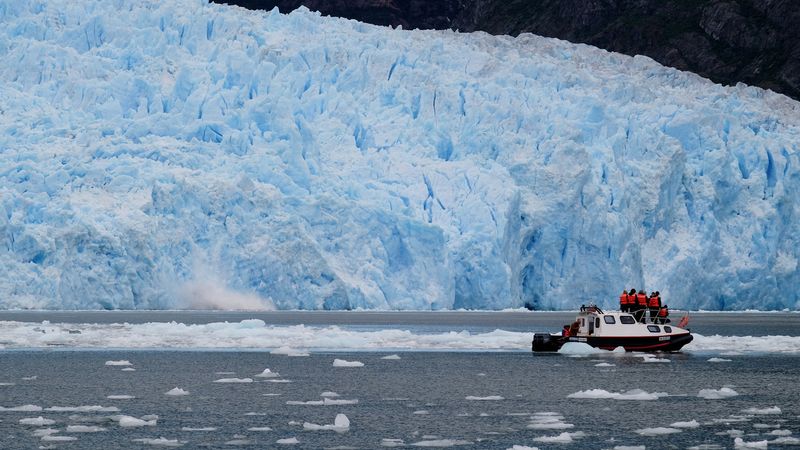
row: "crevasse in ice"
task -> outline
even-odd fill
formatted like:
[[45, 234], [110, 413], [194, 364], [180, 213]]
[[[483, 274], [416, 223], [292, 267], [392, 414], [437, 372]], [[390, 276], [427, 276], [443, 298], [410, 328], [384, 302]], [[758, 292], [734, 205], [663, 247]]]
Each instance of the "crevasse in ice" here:
[[7, 308], [356, 308], [419, 309], [536, 307], [569, 308], [591, 301], [611, 307], [622, 288], [658, 289], [670, 307], [721, 309], [798, 307], [800, 233], [797, 214], [800, 103], [748, 86], [722, 87], [694, 75], [662, 67], [652, 61], [530, 35], [515, 38], [448, 32], [391, 30], [299, 10], [289, 15], [207, 4], [206, 0], [0, 0], [0, 306]]

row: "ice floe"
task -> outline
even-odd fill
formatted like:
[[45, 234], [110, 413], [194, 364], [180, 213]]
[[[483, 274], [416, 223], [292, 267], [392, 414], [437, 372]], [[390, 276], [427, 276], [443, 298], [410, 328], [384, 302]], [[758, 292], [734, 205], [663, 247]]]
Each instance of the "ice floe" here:
[[131, 365], [133, 364], [126, 360], [109, 360], [111, 361], [106, 361], [105, 364], [107, 366], [133, 366]]
[[585, 436], [585, 433], [578, 431], [576, 432], [564, 432], [558, 435], [552, 436], [542, 436], [531, 439], [535, 442], [550, 443], [558, 443], [565, 444], [574, 442], [574, 440]]
[[790, 445], [795, 446], [800, 445], [800, 439], [793, 437], [780, 437], [769, 441], [768, 440], [769, 444], [782, 445]]
[[40, 416], [33, 418], [24, 418], [19, 420], [19, 423], [23, 425], [40, 426], [45, 426], [55, 424], [56, 422], [55, 420], [49, 419]]
[[740, 395], [736, 391], [728, 387], [724, 387], [718, 390], [712, 389], [703, 389], [699, 391], [697, 396], [701, 398], [708, 399], [723, 399], [732, 397]]
[[669, 427], [653, 427], [651, 428], [647, 428], [639, 429], [635, 430], [636, 433], [645, 436], [655, 436], [679, 433], [682, 431], [681, 429]]
[[325, 391], [320, 394], [321, 397], [330, 398], [338, 397], [340, 396], [338, 393], [330, 391]]
[[307, 422], [304, 422], [303, 429], [309, 431], [334, 431], [338, 433], [342, 433], [348, 431], [350, 427], [350, 422], [348, 418], [345, 414], [337, 414], [334, 420], [334, 424], [319, 425]]
[[334, 359], [333, 363], [333, 367], [362, 367], [365, 365], [361, 362], [359, 361], [350, 361], [339, 359]]
[[40, 440], [47, 442], [65, 442], [76, 441], [78, 438], [71, 436], [65, 436], [53, 434], [47, 434], [49, 435], [42, 436]]
[[181, 429], [182, 431], [193, 432], [207, 432], [216, 431], [219, 429], [216, 427], [182, 427]]
[[611, 392], [601, 389], [591, 389], [589, 390], [581, 391], [568, 395], [567, 398], [592, 399], [604, 399], [627, 400], [656, 400], [662, 397], [668, 396], [669, 394], [661, 392], [654, 392], [650, 393], [640, 389], [634, 389], [624, 392]]
[[115, 400], [135, 399], [135, 396], [131, 395], [109, 395], [105, 398]]
[[271, 371], [269, 368], [265, 368], [262, 372], [254, 376], [264, 378], [279, 378], [280, 374], [276, 372]]
[[181, 388], [177, 387], [174, 388], [164, 393], [166, 394], [163, 395], [174, 396], [185, 396], [190, 394], [190, 392]]
[[309, 353], [305, 351], [296, 349], [286, 346], [281, 346], [270, 351], [271, 354], [276, 355], [283, 355], [291, 357], [305, 357], [309, 356]]
[[157, 423], [157, 417], [153, 418], [149, 418], [148, 416], [143, 416], [143, 418], [138, 418], [126, 415], [120, 415], [116, 416], [112, 416], [110, 420], [116, 421], [120, 427], [127, 428], [131, 428], [147, 426], [155, 426]]
[[380, 445], [383, 447], [404, 447], [405, 443], [403, 439], [393, 438], [382, 438], [381, 441]]
[[734, 449], [768, 449], [768, 440], [756, 441], [744, 441], [741, 437], [736, 437], [734, 441]]
[[615, 364], [608, 363], [604, 362], [600, 362], [602, 363], [595, 364], [595, 367], [615, 367]]
[[30, 381], [37, 380], [38, 376], [34, 375], [35, 376], [30, 376], [22, 377], [21, 379], [24, 381]]
[[597, 354], [608, 353], [608, 351], [596, 348], [589, 345], [585, 343], [577, 342], [566, 342], [558, 351], [558, 353], [566, 355], [582, 355]]
[[52, 406], [45, 409], [45, 411], [56, 412], [120, 412], [119, 408], [111, 406], [112, 407], [108, 407], [97, 405], [83, 405], [81, 406]]
[[466, 396], [465, 399], [469, 401], [497, 401], [504, 400], [504, 397], [497, 395], [492, 395], [490, 396], [486, 396], [482, 397], [478, 396]]
[[38, 412], [43, 410], [42, 406], [28, 404], [14, 407], [0, 407], [0, 412], [6, 411], [15, 412]]
[[133, 439], [132, 441], [154, 446], [171, 447], [179, 447], [186, 443], [186, 441], [180, 441], [176, 439], [167, 439], [163, 437], [157, 438], [141, 438]]
[[771, 406], [773, 407], [762, 408], [758, 408], [752, 407], [741, 411], [747, 414], [763, 415], [774, 414], [781, 414], [782, 410], [777, 406]]
[[326, 397], [321, 400], [301, 401], [287, 401], [286, 404], [289, 405], [318, 406], [330, 406], [351, 405], [359, 403], [357, 399], [340, 399], [328, 398]]
[[442, 448], [458, 446], [465, 445], [470, 445], [473, 443], [465, 440], [449, 439], [433, 439], [429, 440], [424, 440], [416, 442], [409, 444], [409, 445], [417, 447], [433, 447]]
[[265, 432], [272, 431], [272, 428], [265, 426], [263, 427], [252, 427], [248, 428], [248, 431], [259, 432]]
[[98, 426], [76, 425], [69, 425], [65, 428], [67, 433], [93, 433], [106, 431], [106, 428]]
[[392, 354], [390, 355], [384, 356], [379, 359], [386, 360], [399, 360], [402, 358], [398, 355], [396, 354]]
[[136, 370], [135, 368], [131, 367], [127, 367], [120, 370], [122, 371], [131, 372]]
[[41, 428], [34, 430], [31, 434], [35, 437], [41, 437], [58, 433], [60, 432], [60, 430], [52, 428]]
[[717, 357], [713, 357], [706, 360], [709, 362], [719, 363], [720, 362], [732, 362], [732, 360], [730, 359], [721, 358]]
[[519, 445], [512, 445], [514, 446], [508, 448], [507, 450], [539, 450], [538, 447], [534, 447]]
[[573, 424], [564, 422], [564, 417], [558, 414], [547, 412], [549, 413], [536, 413], [531, 416], [530, 421], [526, 428], [540, 430], [561, 430], [573, 428]]
[[299, 440], [295, 437], [291, 437], [293, 438], [287, 438], [279, 439], [275, 442], [278, 444], [284, 445], [288, 445], [299, 444]]
[[689, 429], [698, 428], [700, 425], [698, 421], [693, 419], [694, 420], [688, 421], [683, 421], [675, 422], [669, 425], [670, 427], [677, 428], [685, 428]]
[[766, 434], [769, 434], [775, 436], [788, 436], [792, 434], [792, 431], [787, 429], [775, 429]]
[[215, 383], [252, 383], [254, 379], [250, 378], [222, 378], [212, 381]]

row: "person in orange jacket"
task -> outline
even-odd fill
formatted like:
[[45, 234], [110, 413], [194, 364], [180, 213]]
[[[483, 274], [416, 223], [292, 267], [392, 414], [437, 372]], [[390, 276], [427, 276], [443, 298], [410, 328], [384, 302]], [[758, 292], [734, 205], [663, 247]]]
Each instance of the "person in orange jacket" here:
[[647, 296], [643, 290], [638, 290], [640, 291], [636, 294], [637, 308], [637, 320], [643, 324], [646, 320], [645, 316], [647, 311]]
[[628, 310], [627, 312], [635, 315], [638, 305], [637, 307], [636, 300], [636, 289], [631, 289], [628, 293]]
[[620, 311], [623, 312], [629, 312], [629, 305], [628, 294], [626, 290], [623, 290], [622, 293], [619, 298], [620, 307]]
[[664, 304], [659, 310], [658, 315], [658, 319], [660, 324], [670, 323], [671, 322], [669, 318], [668, 319], [669, 314], [668, 305]]
[[653, 291], [648, 299], [648, 306], [650, 318], [651, 322], [656, 323], [658, 313], [661, 307], [660, 295], [658, 291]]

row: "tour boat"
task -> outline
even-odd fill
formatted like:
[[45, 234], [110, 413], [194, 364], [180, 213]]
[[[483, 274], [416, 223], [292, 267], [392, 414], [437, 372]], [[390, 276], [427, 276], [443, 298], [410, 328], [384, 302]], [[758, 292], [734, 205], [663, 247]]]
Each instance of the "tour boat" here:
[[684, 316], [677, 326], [666, 323], [653, 323], [649, 319], [640, 323], [632, 313], [616, 312], [605, 313], [598, 306], [582, 306], [575, 320], [569, 327], [569, 335], [564, 337], [562, 333], [535, 333], [532, 343], [532, 352], [556, 352], [567, 342], [578, 342], [585, 343], [593, 347], [609, 350], [621, 347], [628, 351], [637, 351], [646, 352], [663, 351], [670, 352], [679, 350], [694, 339], [689, 331], [684, 328], [688, 322], [688, 316]]

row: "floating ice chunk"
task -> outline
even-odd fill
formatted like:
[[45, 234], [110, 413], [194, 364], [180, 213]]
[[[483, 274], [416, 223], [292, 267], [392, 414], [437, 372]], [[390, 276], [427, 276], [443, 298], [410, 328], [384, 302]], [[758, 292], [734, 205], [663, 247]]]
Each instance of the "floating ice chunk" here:
[[301, 401], [287, 401], [286, 404], [289, 405], [320, 406], [331, 406], [350, 405], [359, 403], [357, 399], [340, 399], [328, 398], [326, 397], [321, 400]]
[[643, 445], [639, 446], [626, 446], [622, 445], [624, 446], [616, 446], [611, 450], [646, 450], [646, 446]]
[[767, 434], [777, 436], [787, 436], [792, 434], [792, 430], [782, 429], [776, 429], [778, 430], [773, 430]]
[[15, 383], [11, 382], [0, 382], [0, 386], [15, 386]]
[[265, 382], [278, 383], [292, 383], [292, 381], [287, 379], [266, 379]]
[[734, 449], [768, 449], [768, 440], [746, 442], [740, 437], [736, 437], [734, 441]]
[[43, 426], [55, 424], [56, 422], [55, 420], [49, 419], [40, 416], [35, 418], [24, 418], [19, 420], [19, 423], [23, 425], [39, 426]]
[[417, 410], [412, 413], [412, 414], [417, 415], [428, 415], [430, 414], [428, 410]]
[[76, 425], [69, 425], [66, 429], [66, 433], [93, 433], [106, 431], [106, 428], [98, 426]]
[[131, 365], [133, 364], [126, 360], [109, 360], [111, 361], [106, 361], [105, 364], [107, 366], [133, 366]]
[[655, 427], [651, 428], [638, 429], [634, 431], [640, 435], [647, 436], [655, 436], [679, 433], [682, 431], [681, 429], [669, 427]]
[[38, 429], [33, 431], [32, 434], [35, 437], [41, 437], [43, 436], [55, 434], [60, 432], [60, 430], [52, 428], [40, 428]]
[[533, 441], [537, 442], [550, 443], [572, 443], [576, 439], [585, 436], [584, 432], [577, 431], [579, 432], [564, 432], [556, 436], [544, 436], [533, 438]]
[[627, 353], [627, 352], [623, 346], [619, 346], [615, 348], [612, 351], [612, 353], [619, 354], [623, 354]]
[[763, 415], [774, 414], [781, 414], [781, 409], [777, 406], [771, 406], [773, 407], [761, 408], [748, 408], [741, 411], [747, 414]]
[[147, 420], [125, 415], [120, 415], [118, 416], [112, 416], [111, 419], [118, 422], [119, 426], [126, 428], [130, 428], [148, 426], [155, 426], [158, 420], [156, 419]]
[[131, 367], [127, 367], [122, 369], [120, 370], [122, 371], [126, 371], [131, 372], [137, 370]]
[[302, 357], [309, 356], [309, 353], [305, 352], [306, 351], [299, 350], [284, 346], [282, 346], [277, 348], [270, 351], [271, 354], [276, 355], [283, 355], [293, 357]]
[[109, 399], [116, 400], [135, 399], [135, 396], [129, 395], [110, 395], [105, 398]]
[[346, 415], [342, 414], [337, 414], [334, 421], [334, 425], [319, 425], [307, 422], [303, 423], [303, 429], [309, 431], [334, 431], [338, 433], [342, 433], [348, 431], [350, 427], [350, 422]]
[[228, 371], [220, 371], [213, 374], [218, 375], [235, 375], [236, 372]]
[[333, 367], [362, 367], [365, 365], [361, 362], [359, 361], [350, 361], [339, 359], [334, 359], [333, 363]]
[[595, 367], [613, 367], [616, 365], [609, 363], [604, 362], [596, 364], [595, 363]]
[[534, 447], [518, 445], [513, 445], [513, 446], [507, 449], [508, 450], [539, 450], [538, 447]]
[[39, 377], [35, 375], [34, 376], [30, 376], [22, 377], [21, 379], [25, 381], [32, 381], [37, 379]]
[[46, 408], [45, 411], [56, 412], [120, 412], [119, 408], [111, 406], [112, 407], [108, 407], [97, 405], [84, 405], [82, 406], [54, 406]]
[[404, 447], [405, 443], [403, 439], [391, 438], [382, 438], [381, 441], [380, 445], [383, 447]]
[[269, 368], [265, 368], [262, 372], [254, 376], [264, 378], [279, 378], [280, 374], [276, 372], [272, 372]]
[[528, 429], [545, 430], [562, 430], [571, 428], [575, 425], [563, 421], [564, 417], [559, 414], [547, 412], [545, 413], [537, 413], [531, 416], [531, 422], [527, 426]]
[[585, 343], [577, 342], [566, 342], [558, 351], [558, 353], [566, 355], [585, 355], [594, 354], [609, 353], [605, 350], [599, 349], [591, 346]]
[[487, 396], [483, 397], [477, 396], [469, 396], [465, 397], [466, 400], [471, 401], [497, 401], [504, 400], [504, 397], [496, 395], [491, 395], [493, 396]]
[[699, 444], [701, 445], [687, 447], [687, 450], [724, 450], [724, 447], [716, 444]]
[[219, 379], [212, 381], [215, 383], [250, 383], [254, 382], [252, 378], [221, 378], [223, 379]]
[[770, 444], [781, 445], [800, 445], [800, 439], [793, 437], [780, 437], [769, 441]]
[[193, 432], [204, 432], [217, 431], [218, 427], [182, 427], [181, 429], [182, 431]]
[[158, 438], [143, 438], [133, 439], [134, 442], [139, 442], [145, 444], [154, 446], [171, 447], [179, 447], [186, 443], [184, 441], [180, 441], [176, 439], [173, 440], [164, 438], [163, 436]]
[[182, 396], [189, 395], [189, 391], [183, 389], [178, 387], [176, 387], [167, 392], [163, 395], [174, 396]]
[[659, 398], [668, 396], [668, 393], [658, 392], [650, 393], [640, 389], [635, 389], [619, 393], [611, 392], [601, 389], [590, 389], [592, 390], [581, 391], [568, 395], [567, 398], [594, 399], [636, 400], [656, 400]]
[[713, 357], [709, 359], [706, 361], [711, 362], [716, 362], [714, 363], [723, 362], [730, 362], [733, 360], [729, 359], [721, 358], [717, 357]]
[[408, 445], [419, 447], [438, 447], [442, 448], [449, 447], [465, 445], [471, 445], [472, 442], [463, 440], [447, 439], [436, 439], [432, 440], [424, 440], [415, 442]]
[[398, 355], [396, 354], [392, 354], [390, 355], [384, 356], [379, 359], [386, 360], [399, 360], [402, 358]]
[[706, 399], [723, 399], [732, 397], [740, 395], [736, 391], [728, 387], [724, 387], [718, 390], [710, 389], [703, 389], [698, 392], [698, 397]]
[[51, 442], [66, 442], [73, 441], [77, 440], [77, 438], [72, 436], [64, 436], [52, 434], [47, 434], [49, 435], [42, 436], [41, 439], [42, 441]]
[[753, 427], [758, 429], [775, 428], [779, 428], [781, 424], [770, 424], [760, 423], [756, 423], [752, 425], [754, 426]]
[[275, 442], [278, 444], [287, 445], [299, 444], [299, 440], [297, 438], [293, 437], [291, 438], [287, 438], [279, 439]]
[[731, 429], [724, 431], [715, 433], [715, 435], [726, 436], [735, 437], [742, 436], [744, 435], [744, 431], [736, 429]]
[[341, 396], [338, 393], [330, 391], [325, 391], [320, 394], [321, 397], [332, 398]]
[[265, 426], [263, 427], [252, 427], [248, 428], [248, 431], [259, 432], [265, 432], [272, 431], [272, 428]]
[[641, 357], [645, 363], [667, 363], [671, 362], [671, 360], [664, 358], [659, 358], [651, 354], [643, 353], [645, 354], [640, 354], [635, 356]]
[[693, 419], [694, 420], [688, 421], [683, 421], [675, 422], [669, 425], [670, 427], [677, 428], [687, 428], [689, 429], [698, 428], [700, 425], [698, 421]]
[[23, 412], [35, 412], [42, 411], [42, 407], [35, 405], [28, 404], [14, 407], [0, 407], [0, 412], [4, 411]]
[[228, 441], [227, 442], [226, 440], [225, 445], [236, 446], [243, 446], [252, 444], [252, 441], [247, 439], [233, 439]]

